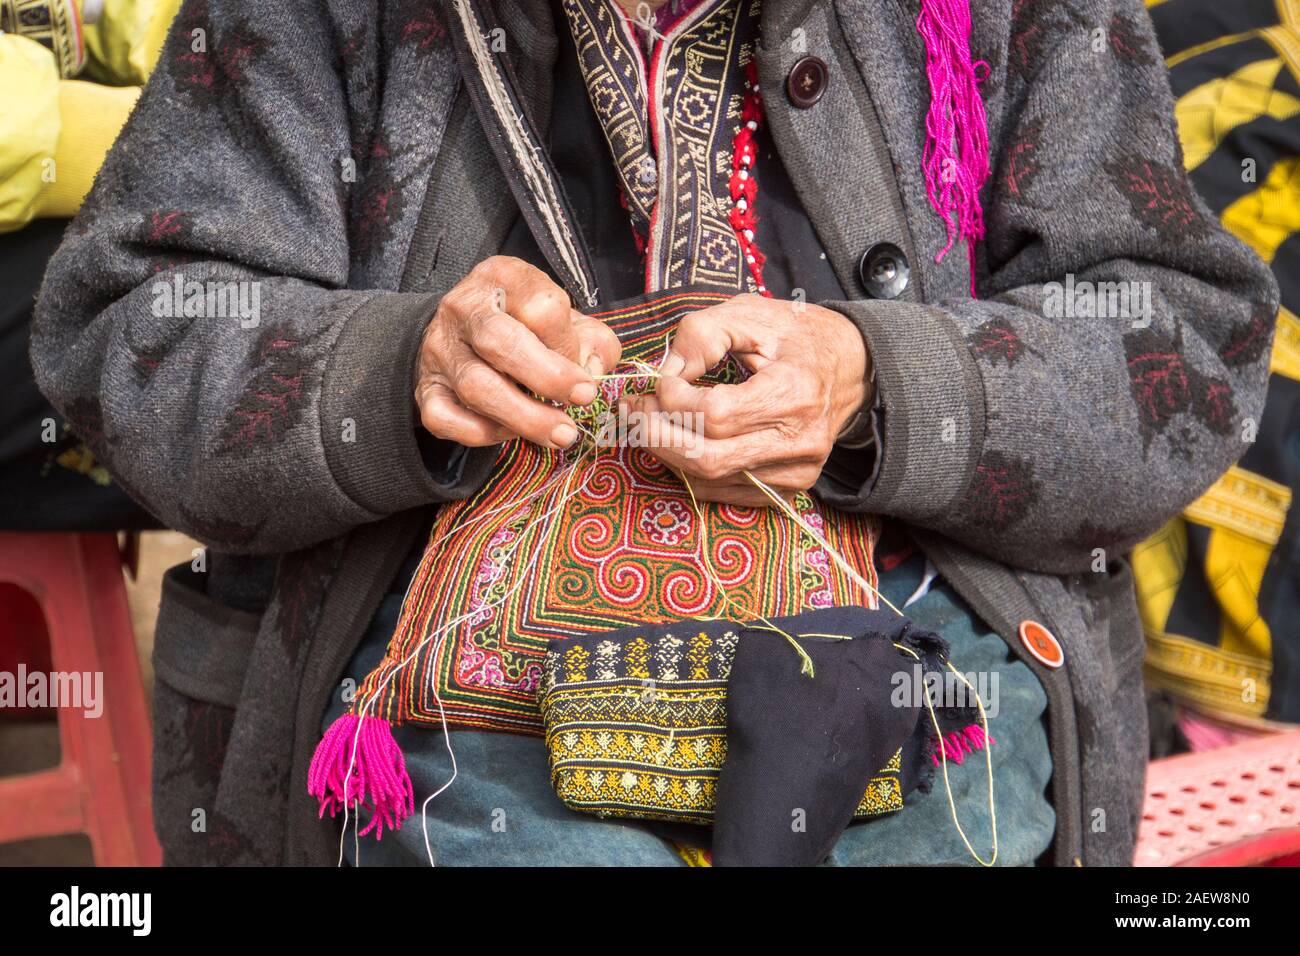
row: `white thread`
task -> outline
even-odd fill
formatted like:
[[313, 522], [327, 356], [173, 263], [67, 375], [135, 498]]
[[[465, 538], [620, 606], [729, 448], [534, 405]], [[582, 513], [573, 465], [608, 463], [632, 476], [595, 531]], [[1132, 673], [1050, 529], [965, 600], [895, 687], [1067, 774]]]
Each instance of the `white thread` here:
[[938, 570], [927, 557], [922, 580], [912, 594], [901, 606], [904, 610], [928, 594], [933, 583], [938, 578]]
[[[411, 662], [428, 642], [437, 637], [443, 637], [447, 631], [465, 622], [484, 609], [477, 608], [451, 620], [422, 640], [404, 660], [389, 669], [359, 711], [358, 717], [363, 718], [372, 710], [395, 675]], [[338, 866], [342, 866], [344, 855], [344, 842], [349, 816], [348, 787], [355, 764], [361, 729], [360, 718], [354, 734], [347, 771], [344, 780], [344, 806], [343, 829], [341, 834]], [[508, 502], [465, 522], [458, 524], [426, 546], [426, 550], [493, 513], [513, 507], [521, 507], [526, 503], [521, 500]], [[560, 472], [531, 497], [537, 497], [548, 492], [551, 485], [565, 481], [572, 476], [572, 469]], [[400, 606], [405, 608], [414, 582], [419, 576], [415, 574], [408, 583]], [[498, 601], [484, 606], [491, 608], [513, 596], [513, 592], [507, 592]], [[555, 511], [553, 510], [528, 526], [527, 532]], [[525, 537], [526, 533], [519, 536], [512, 548], [517, 548]], [[570, 498], [584, 487], [587, 480], [584, 476], [583, 486], [571, 493]], [[522, 577], [515, 589], [523, 585]], [[453, 756], [453, 774], [455, 765]], [[536, 561], [537, 553], [532, 560]], [[442, 705], [439, 699], [440, 710]]]

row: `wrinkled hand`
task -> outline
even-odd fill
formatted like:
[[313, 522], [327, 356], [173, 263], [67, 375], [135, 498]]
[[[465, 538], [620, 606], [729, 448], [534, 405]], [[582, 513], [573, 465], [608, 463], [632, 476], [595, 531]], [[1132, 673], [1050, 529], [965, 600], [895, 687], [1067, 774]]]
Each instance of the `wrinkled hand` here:
[[519, 387], [559, 403], [588, 404], [599, 394], [595, 378], [617, 365], [622, 347], [609, 327], [570, 308], [568, 295], [539, 269], [514, 257], [494, 256], [479, 263], [466, 277], [443, 296], [423, 338], [415, 376], [415, 397], [423, 426], [435, 436], [469, 446], [484, 446], [522, 437], [547, 448], [567, 448], [579, 434], [562, 410], [538, 400]]
[[[687, 316], [681, 323], [662, 366], [655, 395], [627, 399], [628, 411], [671, 413], [661, 419], [655, 455], [677, 473], [686, 476], [699, 499], [767, 507], [772, 502], [743, 475], [747, 469], [784, 497], [812, 487], [844, 426], [871, 398], [871, 361], [860, 332], [846, 317], [820, 306], [745, 295]], [[753, 373], [743, 384], [707, 386], [692, 384], [730, 353]], [[702, 425], [703, 434], [691, 434], [693, 422]]]

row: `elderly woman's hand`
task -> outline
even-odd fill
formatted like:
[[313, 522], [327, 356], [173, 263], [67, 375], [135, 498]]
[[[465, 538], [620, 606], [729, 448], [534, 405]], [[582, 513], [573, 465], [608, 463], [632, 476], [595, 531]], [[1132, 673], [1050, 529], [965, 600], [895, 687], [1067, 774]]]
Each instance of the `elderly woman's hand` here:
[[547, 448], [567, 447], [579, 433], [564, 411], [530, 396], [524, 389], [561, 404], [589, 404], [598, 395], [597, 377], [616, 366], [621, 350], [616, 334], [605, 325], [570, 308], [568, 294], [537, 268], [517, 258], [496, 255], [479, 263], [466, 277], [444, 295], [424, 335], [416, 375], [414, 393], [424, 427], [435, 436], [469, 446], [492, 445], [520, 436]]
[[[654, 454], [677, 473], [686, 476], [699, 499], [750, 505], [772, 504], [743, 474], [748, 470], [783, 496], [812, 487], [844, 426], [872, 399], [871, 360], [860, 332], [845, 316], [819, 306], [746, 294], [684, 318], [663, 363], [655, 395], [627, 398], [628, 412], [670, 413], [660, 418]], [[744, 383], [709, 387], [692, 384], [730, 353], [753, 373]], [[691, 423], [699, 423], [703, 434], [696, 433]]]

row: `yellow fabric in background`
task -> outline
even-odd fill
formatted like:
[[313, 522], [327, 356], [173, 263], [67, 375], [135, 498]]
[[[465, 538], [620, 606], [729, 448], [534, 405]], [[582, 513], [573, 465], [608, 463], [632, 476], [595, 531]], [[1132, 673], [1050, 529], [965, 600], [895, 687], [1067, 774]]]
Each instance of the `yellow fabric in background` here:
[[83, 34], [89, 62], [81, 78], [112, 85], [143, 85], [156, 64], [169, 27], [180, 7], [182, 0], [104, 0], [104, 12], [99, 22], [84, 27]]
[[17, 228], [34, 218], [51, 172], [49, 164], [57, 147], [60, 129], [58, 88], [61, 81], [53, 53], [34, 40], [13, 34], [0, 34], [0, 146], [0, 232]]
[[[1274, 638], [1260, 608], [1260, 592], [1294, 500], [1292, 487], [1236, 465], [1160, 531], [1133, 549], [1132, 560], [1141, 615], [1147, 638], [1147, 683], [1172, 693], [1183, 703], [1212, 714], [1262, 719], [1267, 713], [1272, 690]], [[1276, 137], [1270, 124], [1300, 125], [1300, 102], [1292, 79], [1300, 79], [1300, 0], [1277, 0], [1271, 24], [1269, 9], [1229, 5], [1213, 15], [1224, 34], [1207, 40], [1198, 28], [1180, 35], [1176, 25], [1207, 10], [1206, 4], [1169, 0], [1145, 0], [1149, 10], [1159, 10], [1175, 46], [1182, 35], [1199, 43], [1167, 51], [1166, 67], [1192, 77], [1176, 101], [1175, 112], [1186, 168], [1214, 186], [1235, 173], [1228, 164], [1207, 162], [1222, 148], [1234, 159], [1242, 157], [1242, 143], [1251, 143], [1250, 123], [1280, 151], [1296, 139]], [[1242, 179], [1250, 188], [1221, 209], [1221, 223], [1272, 265], [1284, 243], [1300, 230], [1300, 155], [1282, 151], [1257, 181]], [[1271, 375], [1300, 381], [1300, 322], [1285, 301], [1279, 315], [1270, 368]], [[1209, 601], [1217, 616], [1201, 622], [1202, 599]], [[1171, 631], [1171, 618], [1182, 623], [1183, 634]]]
[[1228, 206], [1220, 217], [1224, 226], [1254, 250], [1265, 262], [1272, 263], [1279, 245], [1300, 228], [1300, 155], [1277, 161], [1259, 188]]
[[37, 217], [71, 217], [81, 205], [103, 160], [134, 106], [143, 83], [155, 65], [168, 30], [182, 0], [105, 0], [102, 20], [83, 30], [88, 62], [79, 80], [61, 80], [54, 55], [40, 44], [26, 37], [0, 33], [0, 233], [16, 231]]
[[1249, 63], [1228, 76], [1209, 81], [1177, 100], [1175, 111], [1187, 171], [1191, 172], [1207, 158], [1234, 127], [1265, 115], [1278, 119], [1286, 119], [1300, 114], [1300, 99], [1275, 89], [1273, 85], [1283, 67], [1281, 57]]
[[1271, 373], [1282, 375], [1300, 382], [1300, 319], [1284, 306], [1279, 312], [1270, 369]]
[[139, 97], [140, 87], [111, 87], [78, 80], [64, 80], [59, 84], [58, 95], [61, 130], [76, 130], [75, 136], [60, 135], [54, 155], [55, 180], [47, 185], [40, 198], [37, 215], [49, 217], [71, 217], [76, 213], [91, 187], [94, 177]]

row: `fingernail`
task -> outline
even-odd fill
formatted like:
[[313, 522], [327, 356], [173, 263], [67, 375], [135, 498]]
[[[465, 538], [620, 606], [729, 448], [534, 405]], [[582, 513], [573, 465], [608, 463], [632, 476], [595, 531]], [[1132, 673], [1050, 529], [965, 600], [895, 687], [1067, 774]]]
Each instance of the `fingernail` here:
[[597, 390], [595, 385], [590, 383], [580, 383], [572, 388], [569, 398], [571, 404], [585, 405], [591, 403], [597, 397]]
[[569, 424], [563, 424], [555, 427], [551, 434], [551, 438], [554, 444], [561, 448], [567, 448], [577, 439], [578, 435], [576, 428]]
[[660, 368], [660, 374], [670, 376], [678, 376], [685, 366], [685, 360], [680, 356], [670, 350]]
[[596, 355], [592, 355], [586, 361], [584, 367], [593, 378], [598, 378], [604, 373], [603, 363], [600, 357]]

